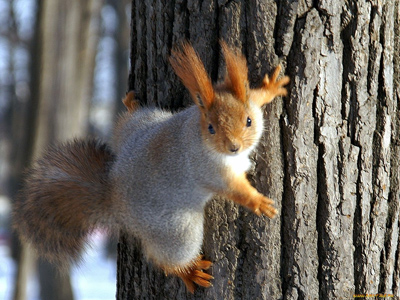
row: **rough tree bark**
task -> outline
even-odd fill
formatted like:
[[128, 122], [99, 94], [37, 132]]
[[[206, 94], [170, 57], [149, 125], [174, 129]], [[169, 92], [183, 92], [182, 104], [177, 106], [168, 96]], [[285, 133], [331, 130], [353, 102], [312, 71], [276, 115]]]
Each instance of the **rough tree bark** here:
[[273, 220], [257, 217], [228, 201], [216, 199], [207, 206], [204, 245], [204, 256], [214, 262], [211, 272], [214, 277], [214, 286], [208, 289], [199, 288], [193, 296], [187, 293], [182, 283], [176, 278], [167, 277], [144, 260], [135, 241], [122, 233], [119, 246], [117, 299], [349, 299], [355, 294], [392, 294], [400, 298], [399, 187], [400, 166], [399, 121], [400, 1], [373, 0], [263, 1], [196, 1], [186, 0], [166, 1], [136, 1], [132, 4], [130, 89], [134, 90], [143, 103], [174, 109], [190, 104], [190, 98], [167, 63], [171, 48], [184, 39], [189, 39], [199, 53], [213, 81], [223, 76], [223, 65], [218, 44], [220, 38], [240, 48], [247, 57], [251, 83], [257, 85], [265, 72], [270, 72], [280, 61], [291, 78], [288, 98], [276, 100], [265, 109], [266, 132], [254, 158], [254, 166], [250, 174], [259, 190], [275, 200], [280, 216]]

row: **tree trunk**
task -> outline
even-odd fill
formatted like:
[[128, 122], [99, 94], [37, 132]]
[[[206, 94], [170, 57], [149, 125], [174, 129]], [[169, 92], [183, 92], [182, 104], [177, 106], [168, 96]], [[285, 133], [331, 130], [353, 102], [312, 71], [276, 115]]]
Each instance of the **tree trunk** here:
[[[10, 190], [10, 199], [14, 200], [22, 184], [23, 173], [29, 164], [32, 158], [35, 129], [34, 129], [37, 117], [38, 99], [37, 95], [39, 83], [40, 65], [41, 46], [39, 42], [40, 30], [40, 21], [43, 13], [42, 2], [38, 1], [37, 3], [32, 40], [29, 43], [29, 54], [30, 58], [28, 71], [30, 75], [29, 92], [28, 98], [17, 101], [16, 97], [14, 96], [11, 107], [10, 125], [11, 148], [9, 162], [12, 166], [8, 179], [8, 186]], [[34, 268], [34, 258], [31, 248], [21, 244], [18, 236], [13, 231], [12, 240], [12, 247], [13, 257], [17, 264], [17, 270], [14, 276], [14, 281], [13, 300], [24, 300], [28, 298], [27, 289], [28, 280], [31, 275]], [[17, 95], [14, 90], [13, 95]]]
[[[115, 64], [116, 81], [116, 85], [115, 89], [117, 93], [117, 100], [116, 110], [118, 113], [124, 110], [125, 108], [121, 100], [125, 95], [125, 90], [127, 86], [127, 76], [129, 72], [128, 68], [129, 54], [129, 17], [127, 17], [127, 8], [130, 4], [130, 0], [125, 0], [113, 1], [111, 0], [110, 3], [113, 7], [117, 16], [118, 25], [115, 34], [115, 47], [116, 47], [114, 56], [115, 58], [114, 62]], [[116, 116], [119, 114], [115, 114]]]
[[[100, 27], [100, 12], [102, 5], [102, 1], [95, 0], [85, 1], [63, 1], [45, 0], [43, 5], [44, 13], [41, 23], [42, 60], [41, 65], [39, 99], [39, 113], [34, 152], [37, 155], [41, 154], [44, 148], [57, 141], [63, 141], [87, 134], [89, 105], [92, 93], [94, 66]], [[41, 299], [63, 299], [67, 300], [73, 298], [72, 289], [69, 277], [60, 276], [56, 267], [44, 260], [40, 259], [38, 266], [41, 288]]]
[[[32, 109], [24, 122], [29, 125], [26, 146], [31, 153], [27, 154], [28, 159], [40, 156], [44, 149], [51, 144], [87, 134], [88, 122], [88, 111], [91, 98], [94, 68], [100, 25], [99, 26], [100, 12], [103, 2], [97, 0], [83, 1], [43, 0], [38, 2], [38, 28], [35, 34], [32, 60], [31, 79], [31, 97], [30, 101]], [[39, 259], [38, 268], [41, 299], [59, 299], [66, 300], [73, 299], [72, 289], [69, 276], [61, 276], [57, 268], [46, 261]], [[26, 266], [32, 258], [29, 254], [29, 247], [23, 245], [20, 262], [18, 267], [17, 278], [25, 278]], [[21, 287], [15, 292], [15, 299], [23, 299], [24, 292]], [[27, 164], [27, 157], [24, 161], [18, 160], [18, 164]], [[16, 118], [15, 122], [22, 122]]]
[[117, 299], [350, 299], [356, 294], [390, 294], [400, 297], [400, 260], [399, 225], [400, 177], [399, 119], [400, 1], [355, 1], [222, 1], [132, 1], [130, 87], [143, 103], [174, 109], [191, 104], [190, 98], [168, 64], [170, 49], [184, 39], [189, 40], [200, 55], [213, 81], [223, 77], [224, 65], [218, 44], [220, 39], [240, 48], [248, 60], [250, 82], [255, 85], [280, 62], [291, 78], [288, 97], [276, 100], [265, 108], [265, 134], [254, 156], [254, 168], [249, 172], [257, 189], [277, 202], [278, 217], [272, 220], [256, 216], [228, 201], [217, 199], [210, 202], [205, 213], [204, 255], [214, 263], [211, 273], [215, 278], [211, 289], [198, 288], [192, 297], [178, 278], [168, 277], [145, 261], [134, 239], [122, 233], [119, 246]]

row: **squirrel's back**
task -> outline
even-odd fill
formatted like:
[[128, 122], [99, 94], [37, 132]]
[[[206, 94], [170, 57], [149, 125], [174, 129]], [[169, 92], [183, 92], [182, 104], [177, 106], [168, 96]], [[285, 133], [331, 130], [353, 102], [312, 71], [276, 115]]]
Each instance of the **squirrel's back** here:
[[[24, 187], [15, 203], [13, 220], [14, 226], [24, 240], [33, 244], [40, 254], [59, 265], [64, 265], [70, 261], [79, 260], [88, 233], [92, 230], [94, 225], [107, 226], [111, 214], [115, 212], [112, 208], [108, 176], [113, 159], [113, 155], [107, 145], [95, 140], [77, 140], [49, 148], [41, 158], [36, 162], [27, 175]], [[107, 210], [110, 214], [107, 218]]]

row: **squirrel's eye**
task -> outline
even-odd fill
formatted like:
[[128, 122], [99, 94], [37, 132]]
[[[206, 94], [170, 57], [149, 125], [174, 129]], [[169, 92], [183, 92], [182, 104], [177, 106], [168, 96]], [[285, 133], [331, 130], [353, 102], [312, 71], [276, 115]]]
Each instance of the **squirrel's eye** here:
[[215, 131], [212, 125], [210, 124], [209, 123], [208, 129], [210, 133], [211, 134], [215, 134]]
[[250, 118], [248, 117], [247, 116], [247, 121], [246, 126], [249, 127], [251, 126], [251, 122], [252, 122]]

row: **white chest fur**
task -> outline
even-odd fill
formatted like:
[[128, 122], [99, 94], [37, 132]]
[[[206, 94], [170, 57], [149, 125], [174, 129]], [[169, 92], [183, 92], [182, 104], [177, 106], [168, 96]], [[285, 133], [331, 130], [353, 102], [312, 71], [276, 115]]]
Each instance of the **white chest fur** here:
[[250, 167], [251, 166], [251, 162], [249, 158], [250, 151], [246, 150], [236, 155], [230, 156], [225, 156], [225, 163], [233, 172], [234, 173], [238, 175], [242, 174], [247, 171]]

